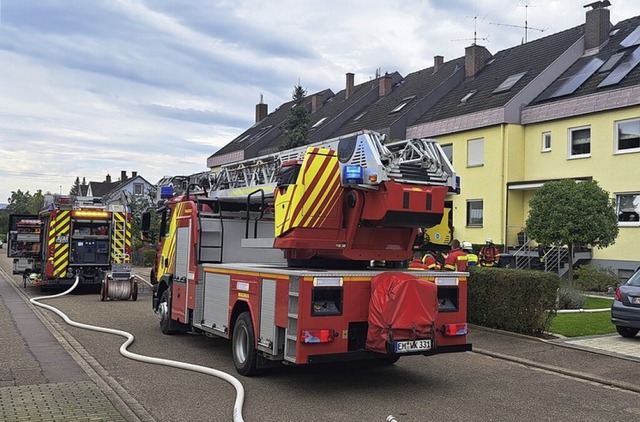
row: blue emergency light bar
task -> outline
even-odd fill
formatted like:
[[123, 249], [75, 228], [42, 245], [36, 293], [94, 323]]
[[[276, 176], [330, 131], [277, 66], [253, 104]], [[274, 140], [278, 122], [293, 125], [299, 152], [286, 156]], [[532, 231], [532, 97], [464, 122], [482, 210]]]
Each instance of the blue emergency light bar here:
[[170, 198], [174, 196], [173, 187], [171, 186], [162, 186], [160, 189], [160, 198], [162, 199], [166, 199]]
[[358, 165], [344, 165], [342, 168], [342, 180], [344, 184], [363, 184], [363, 170], [362, 166]]

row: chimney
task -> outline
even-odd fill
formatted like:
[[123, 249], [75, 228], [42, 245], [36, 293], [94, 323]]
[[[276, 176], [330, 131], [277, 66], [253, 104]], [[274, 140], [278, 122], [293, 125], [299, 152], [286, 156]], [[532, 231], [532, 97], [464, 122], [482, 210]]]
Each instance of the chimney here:
[[124, 171], [121, 171], [121, 176], [120, 181], [123, 182], [121, 181], [125, 181], [127, 180], [127, 176], [126, 171], [122, 170]]
[[392, 89], [392, 77], [387, 73], [386, 72], [384, 76], [380, 78], [379, 85], [379, 97], [383, 97], [391, 93]]
[[137, 177], [137, 171], [132, 171], [132, 178], [133, 178]]
[[600, 47], [609, 39], [609, 34], [611, 29], [610, 18], [610, 10], [605, 8], [611, 4], [607, 1], [601, 1], [590, 4], [584, 7], [593, 7], [586, 12], [585, 39], [585, 50], [588, 50]]
[[260, 94], [260, 103], [256, 105], [255, 114], [255, 122], [257, 123], [263, 120], [267, 117], [268, 113], [268, 105], [263, 103], [263, 96], [264, 95]]
[[486, 60], [492, 55], [488, 51], [485, 47], [474, 44], [465, 49], [465, 77], [471, 77], [475, 76], [478, 72], [484, 68]]
[[346, 85], [345, 96], [345, 100], [349, 98], [354, 92], [354, 74], [352, 73], [346, 73]]
[[438, 71], [443, 65], [444, 61], [444, 57], [440, 55], [436, 55], [435, 57], [434, 55], [434, 73]]
[[315, 113], [322, 105], [322, 96], [318, 94], [311, 96], [311, 113]]
[[111, 178], [110, 174], [107, 174], [106, 177], [105, 182], [107, 183], [111, 183]]

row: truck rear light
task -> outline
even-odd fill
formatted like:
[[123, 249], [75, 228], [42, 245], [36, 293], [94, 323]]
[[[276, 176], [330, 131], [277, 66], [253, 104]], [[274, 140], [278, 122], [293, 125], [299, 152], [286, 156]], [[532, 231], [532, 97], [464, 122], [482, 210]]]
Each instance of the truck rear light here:
[[300, 335], [300, 341], [303, 343], [328, 343], [333, 342], [335, 337], [335, 333], [333, 329], [321, 329], [317, 330], [303, 330]]
[[444, 325], [444, 329], [443, 331], [445, 336], [458, 336], [467, 335], [468, 333], [468, 327], [467, 323], [459, 323], [457, 324], [446, 324]]

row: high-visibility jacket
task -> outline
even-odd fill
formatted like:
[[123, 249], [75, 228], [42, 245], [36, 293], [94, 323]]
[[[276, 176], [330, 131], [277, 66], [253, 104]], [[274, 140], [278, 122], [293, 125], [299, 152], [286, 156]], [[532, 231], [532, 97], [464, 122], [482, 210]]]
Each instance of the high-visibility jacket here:
[[478, 255], [477, 255], [473, 253], [468, 253], [466, 254], [467, 266], [470, 267], [477, 266], [478, 264]]
[[481, 249], [479, 253], [479, 261], [481, 266], [494, 266], [498, 265], [500, 257], [500, 252], [498, 248], [494, 246], [488, 246], [484, 245]]
[[433, 270], [439, 270], [440, 268], [434, 256], [430, 254], [425, 254], [422, 260], [422, 262], [428, 269]]
[[454, 271], [466, 271], [467, 267], [466, 252], [460, 249], [454, 249], [449, 252], [444, 264], [445, 270]]
[[408, 266], [408, 269], [413, 270], [424, 270], [428, 269], [427, 265], [423, 264], [421, 260], [417, 259], [415, 259], [411, 261]]

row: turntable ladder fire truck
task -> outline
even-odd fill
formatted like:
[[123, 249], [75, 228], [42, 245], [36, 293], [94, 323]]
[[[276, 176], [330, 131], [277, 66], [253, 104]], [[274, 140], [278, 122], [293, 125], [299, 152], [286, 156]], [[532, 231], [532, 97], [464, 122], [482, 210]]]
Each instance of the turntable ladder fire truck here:
[[13, 259], [13, 274], [24, 274], [29, 272], [38, 266], [40, 261], [41, 247], [41, 234], [42, 224], [37, 215], [25, 214], [9, 214], [9, 228], [8, 235], [7, 256]]
[[[190, 184], [185, 193], [172, 197], [169, 190], [162, 194], [167, 198], [160, 209], [160, 239], [151, 279], [154, 286], [153, 306], [164, 334], [188, 331], [230, 339], [235, 367], [241, 375], [250, 375], [277, 363], [300, 365], [351, 360], [374, 360], [381, 363], [393, 363], [401, 356], [468, 351], [466, 314], [467, 273], [453, 272], [410, 271], [400, 265], [412, 257], [412, 246], [419, 227], [429, 227], [441, 221], [446, 195], [459, 187], [454, 170], [436, 141], [422, 138], [383, 144], [384, 136], [369, 130], [225, 166], [215, 176], [209, 190]], [[387, 266], [373, 267], [372, 262], [385, 262]], [[143, 219], [143, 230], [148, 226], [149, 216]]]
[[39, 216], [43, 224], [43, 235], [42, 267], [38, 279], [33, 280], [33, 284], [43, 287], [57, 287], [73, 285], [76, 275], [80, 276], [81, 285], [93, 287], [96, 291], [100, 289], [103, 281], [114, 265], [124, 266], [130, 265], [131, 247], [131, 214], [125, 204], [103, 204], [101, 198], [54, 194], [45, 196], [45, 205]]

